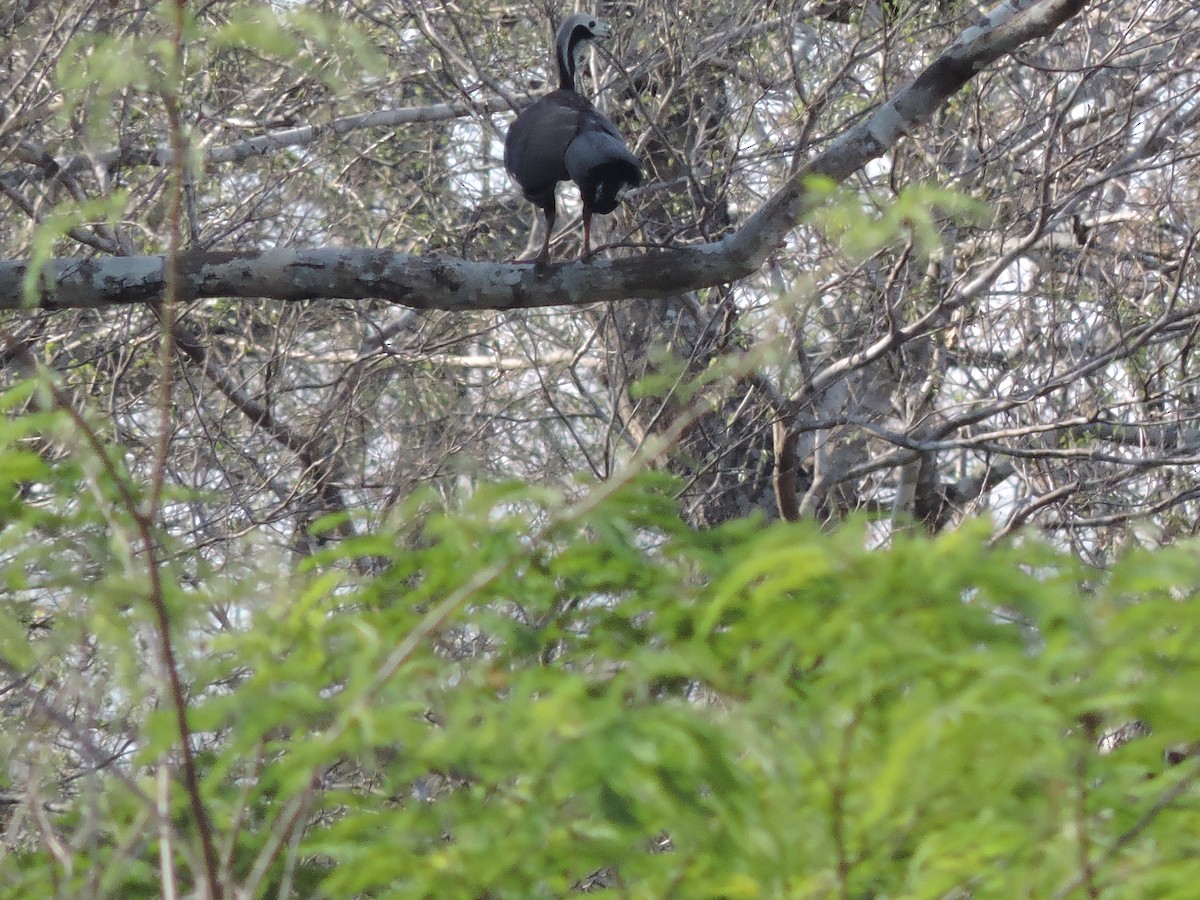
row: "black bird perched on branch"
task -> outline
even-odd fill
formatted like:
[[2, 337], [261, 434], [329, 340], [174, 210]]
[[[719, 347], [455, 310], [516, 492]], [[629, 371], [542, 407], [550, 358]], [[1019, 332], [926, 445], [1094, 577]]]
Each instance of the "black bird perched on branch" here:
[[584, 236], [581, 258], [590, 257], [590, 230], [592, 213], [609, 214], [616, 208], [622, 188], [640, 185], [642, 177], [639, 162], [630, 152], [615, 125], [574, 89], [576, 72], [591, 41], [609, 36], [611, 28], [591, 14], [573, 14], [562, 23], [555, 36], [555, 54], [561, 86], [525, 110], [511, 126], [506, 137], [504, 159], [506, 169], [521, 188], [525, 197], [543, 210], [546, 221], [546, 236], [536, 263], [545, 264], [549, 257], [549, 244], [556, 215], [555, 190], [558, 182], [570, 179], [581, 189]]

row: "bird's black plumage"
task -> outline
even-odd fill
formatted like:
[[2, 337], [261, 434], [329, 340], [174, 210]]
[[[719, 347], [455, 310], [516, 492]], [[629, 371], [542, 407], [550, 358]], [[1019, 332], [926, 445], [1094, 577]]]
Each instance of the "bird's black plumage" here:
[[607, 35], [611, 29], [588, 14], [576, 14], [566, 19], [556, 34], [555, 53], [561, 86], [525, 110], [511, 126], [505, 139], [505, 167], [521, 188], [525, 197], [543, 210], [546, 220], [546, 235], [538, 261], [544, 263], [548, 258], [551, 233], [556, 216], [555, 190], [559, 181], [573, 180], [580, 189], [583, 208], [584, 235], [583, 256], [590, 256], [590, 221], [592, 213], [609, 214], [618, 206], [620, 190], [640, 184], [642, 177], [639, 161], [631, 154], [613, 123], [575, 90], [575, 71], [588, 42]]

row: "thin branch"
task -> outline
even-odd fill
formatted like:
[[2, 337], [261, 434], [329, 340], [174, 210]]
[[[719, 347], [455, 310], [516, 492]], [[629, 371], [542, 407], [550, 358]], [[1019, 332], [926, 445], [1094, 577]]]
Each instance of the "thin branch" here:
[[[307, 146], [328, 135], [342, 136], [357, 130], [376, 128], [386, 129], [413, 124], [445, 121], [463, 117], [477, 111], [489, 114], [506, 111], [511, 108], [507, 101], [495, 100], [473, 105], [462, 103], [444, 103], [418, 107], [405, 107], [348, 116], [320, 125], [308, 125], [274, 131], [207, 151], [203, 158], [205, 165], [240, 163], [252, 158], [268, 156], [286, 148]], [[134, 148], [112, 149], [93, 154], [79, 154], [61, 163], [53, 160], [53, 168], [43, 165], [38, 166], [44, 178], [58, 177], [75, 174], [99, 167], [109, 172], [136, 167], [169, 167], [174, 159], [174, 152], [169, 145], [153, 148]], [[0, 174], [0, 185], [17, 185], [26, 177], [16, 170]]]
[[145, 511], [133, 515], [145, 554], [150, 583], [149, 600], [155, 614], [161, 658], [168, 680], [172, 708], [180, 743], [185, 791], [200, 840], [209, 897], [218, 900], [224, 896], [212, 827], [202, 798], [187, 717], [188, 705], [171, 634], [171, 624], [152, 530], [157, 519], [170, 445], [173, 405], [173, 329], [181, 282], [180, 260], [183, 207], [187, 160], [184, 143], [182, 116], [176, 90], [182, 78], [186, 0], [177, 0], [172, 8], [170, 33], [172, 50], [162, 93], [166, 109], [172, 152], [170, 188], [168, 196], [168, 252], [164, 261], [164, 295], [158, 311], [162, 321], [160, 348], [159, 432], [152, 472], [150, 493]]

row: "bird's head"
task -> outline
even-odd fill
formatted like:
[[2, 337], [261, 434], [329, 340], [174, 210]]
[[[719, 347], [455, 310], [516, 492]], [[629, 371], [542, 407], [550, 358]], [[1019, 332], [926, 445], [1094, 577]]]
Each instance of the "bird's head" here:
[[599, 20], [594, 14], [576, 13], [569, 17], [560, 25], [555, 38], [556, 57], [560, 73], [561, 87], [573, 89], [577, 69], [582, 65], [585, 52], [593, 41], [605, 39], [610, 36], [612, 30], [609, 25]]

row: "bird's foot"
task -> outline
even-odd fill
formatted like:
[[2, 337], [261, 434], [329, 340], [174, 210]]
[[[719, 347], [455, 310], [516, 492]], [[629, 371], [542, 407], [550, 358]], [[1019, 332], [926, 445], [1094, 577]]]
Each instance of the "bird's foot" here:
[[509, 264], [518, 265], [532, 265], [539, 270], [549, 267], [549, 254], [539, 254], [538, 256], [527, 258], [518, 257], [507, 261]]

